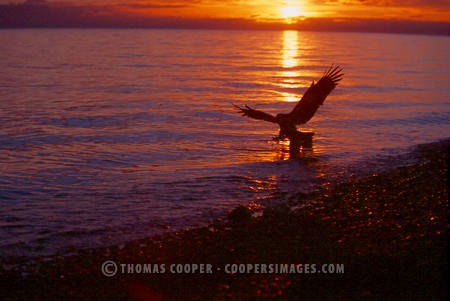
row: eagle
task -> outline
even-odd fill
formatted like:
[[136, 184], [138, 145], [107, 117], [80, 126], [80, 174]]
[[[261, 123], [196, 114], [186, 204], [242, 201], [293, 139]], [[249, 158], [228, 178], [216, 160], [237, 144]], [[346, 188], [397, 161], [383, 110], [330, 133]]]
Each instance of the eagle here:
[[327, 97], [336, 87], [342, 79], [343, 75], [343, 69], [339, 66], [332, 65], [330, 68], [325, 71], [322, 77], [317, 83], [313, 82], [293, 109], [292, 111], [286, 114], [280, 113], [275, 116], [252, 108], [247, 105], [243, 108], [233, 104], [243, 116], [278, 124], [280, 128], [278, 139], [288, 138], [290, 141], [290, 150], [291, 156], [295, 157], [296, 153], [300, 145], [300, 140], [304, 137], [301, 132], [297, 131], [296, 126], [307, 123], [314, 116], [318, 109], [324, 102]]

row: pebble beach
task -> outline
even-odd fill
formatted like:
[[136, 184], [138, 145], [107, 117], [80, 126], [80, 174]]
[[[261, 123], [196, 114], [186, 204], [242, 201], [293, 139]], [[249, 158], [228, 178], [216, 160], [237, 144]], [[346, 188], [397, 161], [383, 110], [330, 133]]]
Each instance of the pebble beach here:
[[[208, 226], [168, 233], [115, 246], [88, 250], [75, 250], [73, 254], [58, 255], [38, 260], [32, 264], [17, 265], [13, 268], [4, 268], [9, 263], [3, 262], [0, 269], [0, 285], [3, 300], [381, 300], [446, 300], [448, 296], [448, 182], [449, 139], [433, 143], [419, 145], [411, 151], [404, 165], [359, 178], [345, 179], [338, 183], [321, 187], [311, 193], [291, 195], [284, 204], [261, 209], [250, 206], [240, 206]], [[113, 262], [118, 269], [114, 275], [105, 275], [104, 262]], [[320, 269], [324, 264], [343, 269], [326, 274]], [[280, 272], [273, 267], [287, 264], [294, 269]], [[144, 264], [152, 269], [139, 270]], [[183, 269], [186, 264], [190, 270]]]

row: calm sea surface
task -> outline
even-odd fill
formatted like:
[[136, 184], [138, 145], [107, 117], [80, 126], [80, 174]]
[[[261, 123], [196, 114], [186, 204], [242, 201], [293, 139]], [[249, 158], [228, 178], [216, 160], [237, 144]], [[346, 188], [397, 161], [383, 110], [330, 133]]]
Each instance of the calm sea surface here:
[[[448, 137], [450, 133], [450, 39], [446, 37], [402, 35], [331, 33], [160, 30], [2, 30], [0, 37], [0, 257], [21, 256], [31, 257], [67, 251], [70, 247], [83, 248], [119, 243], [171, 229], [194, 226], [207, 222], [240, 203], [270, 204], [282, 201], [292, 193], [307, 190], [339, 172], [360, 167], [377, 157], [404, 152], [414, 145]], [[230, 103], [247, 104], [270, 113], [289, 112], [313, 80], [317, 80], [332, 63], [342, 65], [345, 73], [344, 79], [312, 120], [302, 128], [315, 132], [313, 149], [303, 151], [302, 160], [286, 160], [286, 146], [271, 140], [278, 132], [276, 125], [248, 119], [237, 115]]]

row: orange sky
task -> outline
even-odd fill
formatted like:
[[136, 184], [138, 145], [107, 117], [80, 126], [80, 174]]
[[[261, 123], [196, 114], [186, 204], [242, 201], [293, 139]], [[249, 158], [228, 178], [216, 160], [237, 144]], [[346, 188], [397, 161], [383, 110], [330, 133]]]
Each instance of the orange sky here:
[[[96, 0], [83, 0], [79, 1], [63, 0], [50, 1], [46, 3], [63, 3], [81, 5], [99, 4], [104, 5], [118, 5], [123, 9], [134, 13], [167, 16], [205, 18], [241, 18], [262, 21], [268, 20], [272, 21], [295, 22], [295, 15], [298, 14], [302, 17], [372, 18], [383, 19], [402, 19], [422, 21], [437, 21], [448, 22], [450, 18], [450, 0], [149, 0], [135, 0], [131, 1], [119, 0], [108, 1]], [[23, 1], [0, 0], [0, 4], [15, 3], [23, 3]], [[293, 17], [287, 20], [289, 8]], [[27, 0], [31, 2], [40, 2], [43, 0]]]
[[[245, 18], [256, 19], [260, 21], [284, 19], [283, 12], [291, 8], [292, 12], [297, 12], [302, 17], [336, 17], [345, 18], [349, 17], [368, 18], [382, 18], [409, 19], [425, 21], [450, 21], [450, 0], [347, 0], [250, 0], [231, 0], [227, 1], [221, 0], [177, 0], [173, 1], [165, 0], [156, 1], [137, 1], [134, 10], [144, 11], [154, 14], [176, 16], [227, 18]], [[144, 9], [146, 5], [151, 5], [151, 8]], [[118, 0], [117, 3], [124, 3]]]
[[[199, 23], [203, 20], [220, 20], [224, 25], [224, 20], [240, 20], [245, 22], [289, 24], [293, 25], [312, 24], [313, 21], [322, 24], [333, 22], [338, 23], [349, 23], [353, 20], [395, 20], [429, 22], [442, 22], [449, 23], [450, 17], [450, 0], [133, 0], [129, 1], [123, 0], [104, 1], [100, 0], [83, 0], [79, 1], [65, 0], [29, 0], [25, 1], [5, 0], [0, 0], [0, 4], [5, 6], [9, 3], [16, 5], [26, 3], [22, 8], [26, 6], [38, 6], [57, 7], [60, 11], [64, 8], [65, 13], [70, 16], [70, 9], [83, 19], [87, 16], [92, 20], [93, 16], [109, 17], [118, 20], [120, 16], [129, 21], [134, 18], [147, 19], [157, 17], [181, 18], [196, 19]], [[5, 17], [11, 12], [17, 13], [18, 9], [8, 12], [4, 11]], [[23, 15], [23, 21], [31, 15]], [[52, 21], [48, 15], [47, 25]], [[397, 22], [397, 27], [404, 26]]]

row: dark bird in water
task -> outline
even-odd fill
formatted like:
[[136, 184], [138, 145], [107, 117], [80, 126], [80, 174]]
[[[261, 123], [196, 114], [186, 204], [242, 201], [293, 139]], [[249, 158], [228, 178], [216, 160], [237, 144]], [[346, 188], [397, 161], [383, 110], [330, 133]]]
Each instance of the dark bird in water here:
[[[286, 114], [278, 114], [275, 116], [252, 108], [247, 105], [243, 108], [233, 104], [239, 111], [244, 116], [256, 119], [270, 122], [278, 124], [280, 128], [278, 139], [288, 138], [290, 141], [290, 151], [291, 157], [296, 157], [300, 146], [305, 137], [305, 133], [299, 132], [296, 127], [298, 125], [304, 124], [311, 120], [319, 108], [324, 102], [327, 97], [335, 88], [342, 79], [344, 74], [342, 73], [343, 69], [338, 66], [331, 66], [317, 83], [312, 82], [311, 86], [306, 91], [303, 96], [290, 113]], [[313, 135], [309, 132], [309, 139]]]

